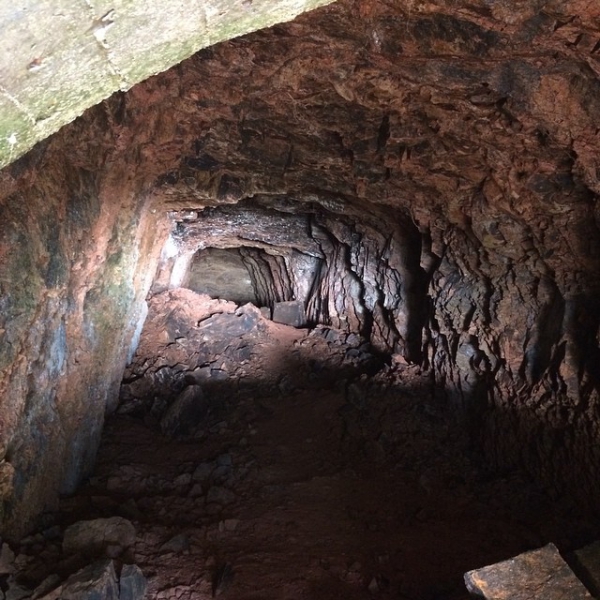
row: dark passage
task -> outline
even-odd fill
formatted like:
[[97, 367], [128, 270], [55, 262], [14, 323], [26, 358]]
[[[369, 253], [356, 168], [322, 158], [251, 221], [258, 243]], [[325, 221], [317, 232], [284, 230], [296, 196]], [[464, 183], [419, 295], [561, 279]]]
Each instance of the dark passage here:
[[[553, 500], [518, 469], [494, 475], [470, 452], [468, 435], [446, 407], [437, 400], [429, 373], [401, 361], [384, 366], [359, 334], [325, 326], [301, 330], [267, 320], [256, 307], [209, 299], [182, 288], [155, 295], [136, 358], [125, 374], [120, 407], [107, 426], [95, 475], [74, 498], [62, 502], [62, 523], [118, 515], [134, 522], [138, 537], [133, 558], [149, 579], [149, 597], [192, 600], [217, 596], [234, 599], [338, 598], [468, 599], [462, 573], [553, 541], [563, 549], [575, 549], [591, 539], [595, 530], [570, 502]], [[36, 575], [56, 568], [34, 562]]]

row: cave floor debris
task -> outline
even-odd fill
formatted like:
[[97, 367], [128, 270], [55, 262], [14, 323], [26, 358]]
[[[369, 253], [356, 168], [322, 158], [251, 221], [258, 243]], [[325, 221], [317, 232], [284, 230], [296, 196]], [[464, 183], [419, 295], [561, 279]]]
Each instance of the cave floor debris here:
[[[148, 578], [148, 599], [199, 600], [216, 596], [239, 600], [400, 598], [413, 600], [469, 598], [462, 579], [465, 572], [553, 541], [562, 551], [581, 546], [593, 534], [592, 527], [565, 499], [552, 501], [521, 473], [490, 474], [469, 455], [468, 440], [445, 406], [434, 397], [430, 376], [415, 366], [380, 362], [355, 338], [327, 328], [299, 330], [267, 321], [253, 306], [239, 309], [230, 303], [199, 303], [192, 293], [181, 291], [154, 300], [138, 352], [124, 379], [122, 411], [108, 420], [94, 475], [75, 496], [63, 499], [59, 516], [62, 529], [82, 519], [121, 516], [132, 521], [138, 534], [132, 559]], [[159, 382], [165, 384], [165, 368], [176, 391], [201, 381], [210, 403], [194, 430], [179, 438], [161, 434], [161, 413], [169, 402], [161, 397]], [[218, 354], [197, 356], [196, 334], [210, 345], [211, 327], [237, 327], [243, 315], [252, 315], [252, 327], [241, 326], [223, 348], [219, 331], [214, 337]], [[135, 394], [147, 394], [148, 377], [159, 387], [153, 401], [144, 403]]]

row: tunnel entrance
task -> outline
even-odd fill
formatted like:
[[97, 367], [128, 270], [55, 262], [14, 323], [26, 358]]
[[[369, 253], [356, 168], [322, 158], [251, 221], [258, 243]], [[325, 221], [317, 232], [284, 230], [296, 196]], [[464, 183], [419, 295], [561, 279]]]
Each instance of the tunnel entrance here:
[[206, 294], [212, 297], [232, 301], [238, 304], [252, 303], [258, 305], [257, 295], [250, 274], [239, 249], [230, 249], [209, 248], [198, 251], [193, 257], [188, 274], [182, 286], [199, 293]]

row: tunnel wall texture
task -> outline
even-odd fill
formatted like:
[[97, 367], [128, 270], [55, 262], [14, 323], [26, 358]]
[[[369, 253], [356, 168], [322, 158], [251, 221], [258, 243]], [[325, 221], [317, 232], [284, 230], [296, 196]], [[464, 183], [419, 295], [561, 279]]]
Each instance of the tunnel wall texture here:
[[106, 411], [114, 408], [130, 342], [142, 313], [144, 299], [150, 284], [161, 241], [161, 229], [149, 207], [149, 200], [137, 189], [119, 163], [103, 160], [100, 137], [88, 148], [85, 166], [69, 153], [71, 143], [57, 137], [3, 171], [0, 186], [0, 285], [1, 291], [0, 308], [0, 371], [1, 423], [0, 470], [1, 516], [4, 535], [19, 537], [32, 526], [31, 518], [56, 507], [58, 493], [70, 493], [92, 470]]
[[[375, 2], [341, 2], [282, 26], [210, 48], [176, 67], [106, 101], [2, 172], [0, 181], [2, 318], [1, 381], [3, 531], [17, 536], [45, 506], [51, 506], [59, 489], [68, 490], [91, 465], [106, 405], [110, 405], [166, 230], [156, 219], [167, 212], [236, 204], [249, 198], [276, 212], [313, 215], [333, 258], [331, 275], [317, 299], [334, 294], [342, 316], [357, 316], [354, 301], [371, 285], [372, 317], [380, 310], [378, 339], [405, 359], [431, 369], [440, 399], [467, 428], [489, 462], [500, 468], [523, 467], [557, 494], [569, 494], [596, 512], [600, 495], [598, 364], [600, 233], [598, 222], [600, 89], [599, 69], [600, 8], [585, 1], [530, 3], [473, 1], [466, 8], [441, 0], [397, 7]], [[348, 284], [334, 277], [343, 262]]]

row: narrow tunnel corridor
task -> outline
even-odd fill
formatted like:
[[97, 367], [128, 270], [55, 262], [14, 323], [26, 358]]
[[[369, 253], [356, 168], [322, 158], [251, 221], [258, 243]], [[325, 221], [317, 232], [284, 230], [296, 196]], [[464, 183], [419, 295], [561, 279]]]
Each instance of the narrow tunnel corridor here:
[[[597, 523], [568, 496], [552, 496], [519, 467], [496, 472], [478, 453], [468, 414], [448, 403], [421, 355], [410, 347], [410, 338], [420, 340], [428, 321], [427, 278], [418, 231], [393, 223], [331, 214], [319, 207], [299, 214], [288, 201], [284, 210], [253, 203], [217, 209], [171, 212], [168, 235], [147, 302], [147, 316], [121, 383], [118, 406], [105, 427], [94, 473], [76, 493], [62, 500], [51, 531], [22, 540], [19, 580], [25, 589], [35, 589], [51, 578], [63, 579], [101, 553], [119, 562], [135, 564], [147, 579], [146, 597], [166, 600], [320, 598], [435, 600], [462, 600], [469, 597], [462, 577], [466, 571], [553, 542], [566, 552], [578, 549], [598, 536]], [[95, 547], [82, 533], [69, 543], [73, 527], [93, 531], [106, 518], [115, 530], [134, 527], [134, 539], [120, 533]], [[288, 319], [276, 317], [282, 305], [287, 311]]]
[[[289, 22], [214, 45], [124, 91], [119, 91], [0, 170], [0, 600], [93, 600], [99, 588], [102, 600], [198, 600], [215, 596], [237, 600], [367, 598], [418, 600], [465, 600], [464, 572], [544, 546], [575, 569], [579, 549], [600, 537], [600, 8], [587, 0], [537, 2], [340, 0]], [[28, 81], [42, 81], [51, 63], [29, 55], [14, 67]], [[12, 119], [0, 120], [0, 156], [17, 149]], [[34, 113], [29, 129], [47, 127], [45, 112]], [[255, 15], [256, 1], [235, 4], [246, 15]], [[84, 42], [101, 43], [93, 26]]]

